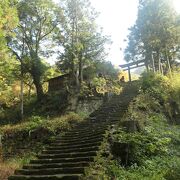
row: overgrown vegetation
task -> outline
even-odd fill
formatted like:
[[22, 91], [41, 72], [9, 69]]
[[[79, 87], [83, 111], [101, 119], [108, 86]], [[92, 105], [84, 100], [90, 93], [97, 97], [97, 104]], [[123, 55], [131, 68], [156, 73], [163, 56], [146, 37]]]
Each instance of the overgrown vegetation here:
[[[87, 173], [87, 178], [96, 177], [102, 179], [112, 179], [137, 180], [141, 179], [148, 180], [160, 180], [164, 179], [171, 180], [176, 180], [180, 178], [180, 160], [179, 156], [180, 148], [180, 134], [178, 122], [179, 116], [175, 121], [174, 117], [180, 113], [178, 112], [173, 112], [171, 105], [168, 104], [169, 98], [179, 104], [179, 100], [178, 98], [180, 89], [179, 84], [175, 85], [180, 79], [180, 75], [177, 71], [172, 77], [167, 77], [157, 74], [144, 74], [141, 81], [142, 85], [140, 93], [133, 101], [130, 105], [127, 113], [121, 121], [119, 125], [110, 129], [106, 136], [106, 140], [102, 146], [101, 151], [95, 162]], [[125, 122], [134, 122], [135, 126], [129, 132], [130, 127], [124, 126]], [[119, 149], [114, 149], [114, 144], [118, 145]], [[169, 116], [170, 113], [173, 116]]]
[[1, 179], [6, 180], [9, 176], [13, 174], [15, 169], [21, 168], [23, 165], [29, 163], [30, 160], [35, 159], [35, 153], [31, 152], [32, 153], [27, 153], [20, 156], [21, 157], [16, 157], [9, 159], [8, 160], [4, 162], [0, 162], [0, 175]]
[[2, 154], [4, 158], [4, 162], [0, 162], [0, 177], [4, 179], [13, 174], [14, 170], [21, 167], [23, 164], [27, 164], [31, 159], [35, 159], [37, 154], [41, 152], [49, 141], [53, 138], [56, 134], [61, 133], [61, 135], [72, 128], [76, 125], [76, 123], [80, 122], [86, 117], [84, 116], [73, 113], [70, 113], [63, 116], [51, 119], [47, 119], [37, 116], [33, 116], [25, 122], [15, 125], [7, 125], [0, 127], [0, 134], [2, 139], [3, 149]]
[[63, 116], [52, 119], [46, 119], [39, 116], [32, 116], [31, 118], [27, 119], [27, 122], [23, 122], [16, 125], [7, 125], [0, 127], [0, 131], [1, 135], [5, 135], [14, 134], [18, 132], [25, 131], [29, 132], [29, 133], [40, 127], [46, 129], [50, 131], [54, 134], [59, 130], [68, 129], [70, 129], [71, 125], [71, 124], [76, 123], [82, 121], [83, 117], [81, 117], [77, 114], [73, 113], [70, 113]]

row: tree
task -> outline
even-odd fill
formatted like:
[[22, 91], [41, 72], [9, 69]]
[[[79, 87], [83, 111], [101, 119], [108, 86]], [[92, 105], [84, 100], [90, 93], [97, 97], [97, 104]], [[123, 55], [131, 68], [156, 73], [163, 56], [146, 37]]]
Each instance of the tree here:
[[10, 63], [12, 63], [11, 59], [13, 58], [8, 51], [7, 41], [7, 37], [12, 36], [14, 36], [14, 34], [12, 31], [17, 25], [18, 24], [18, 20], [16, 8], [13, 3], [13, 1], [7, 0], [3, 0], [0, 4], [0, 76], [1, 80], [7, 81], [4, 83], [0, 84], [0, 87], [4, 86], [4, 84], [8, 84], [7, 83], [8, 80], [12, 79], [13, 65]]
[[102, 32], [98, 32], [98, 28], [95, 22], [97, 14], [91, 6], [89, 0], [68, 0], [64, 2], [64, 7], [66, 19], [64, 26], [64, 30], [63, 34], [64, 40], [59, 42], [62, 43], [63, 49], [60, 53], [60, 60], [57, 65], [65, 72], [71, 73], [73, 79], [75, 79], [77, 89], [79, 89], [83, 80], [83, 70], [94, 63], [96, 61], [103, 61], [106, 55], [104, 45], [108, 42], [108, 38], [106, 36], [102, 36]]
[[0, 4], [0, 61], [4, 61], [2, 60], [7, 59], [9, 54], [6, 52], [8, 51], [6, 38], [9, 36], [13, 36], [15, 34], [12, 31], [12, 29], [16, 27], [18, 22], [18, 20], [16, 8], [13, 4], [13, 1], [7, 0], [3, 0]]
[[17, 26], [18, 22], [17, 11], [13, 1], [7, 0], [2, 0], [0, 4], [0, 105], [2, 104], [6, 104], [6, 100], [10, 97], [6, 97], [10, 94], [8, 93], [10, 90], [10, 85], [15, 81], [14, 74], [14, 73], [17, 68], [17, 63], [13, 63], [14, 57], [12, 57], [8, 49], [7, 42], [7, 38], [11, 36], [14, 36], [14, 33], [11, 31]]
[[[57, 27], [60, 27], [63, 19], [62, 13], [62, 9], [56, 4], [55, 4], [50, 0], [32, 0], [30, 1], [26, 0], [22, 0], [17, 4], [18, 10], [19, 20], [20, 22], [18, 28], [15, 29], [16, 37], [9, 42], [9, 46], [14, 54], [16, 55], [18, 60], [22, 63], [22, 70], [30, 73], [33, 79], [33, 82], [36, 88], [37, 96], [38, 99], [41, 99], [43, 95], [43, 90], [41, 82], [41, 78], [45, 70], [44, 66], [41, 60], [41, 56], [48, 56], [51, 51], [51, 47], [53, 44], [53, 36], [57, 29]], [[26, 59], [26, 61], [23, 60]], [[49, 49], [48, 48], [49, 45]]]
[[125, 59], [128, 61], [132, 60], [134, 61], [138, 60], [145, 59], [146, 64], [148, 64], [156, 71], [162, 72], [162, 62], [167, 69], [171, 70], [171, 66], [174, 62], [176, 56], [179, 50], [179, 36], [180, 32], [179, 29], [180, 25], [178, 21], [178, 17], [174, 9], [170, 0], [139, 0], [138, 17], [136, 22], [134, 26], [130, 28], [130, 33], [128, 37], [129, 42], [127, 47], [125, 51]]

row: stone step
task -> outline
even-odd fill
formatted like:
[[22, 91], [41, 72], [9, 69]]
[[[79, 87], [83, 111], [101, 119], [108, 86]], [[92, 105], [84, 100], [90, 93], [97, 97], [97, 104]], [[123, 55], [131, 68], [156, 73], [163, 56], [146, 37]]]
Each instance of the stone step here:
[[94, 156], [89, 156], [85, 157], [81, 157], [69, 158], [64, 158], [48, 159], [40, 159], [32, 160], [31, 159], [30, 164], [42, 164], [57, 163], [66, 163], [70, 162], [68, 163], [79, 162], [85, 161], [88, 162], [92, 162], [94, 160]]
[[[102, 121], [104, 127], [103, 128], [99, 128], [99, 129], [94, 127], [93, 125], [91, 128], [91, 130], [87, 131], [88, 130], [84, 131], [85, 130], [81, 131], [73, 129], [75, 130], [73, 131], [68, 132], [63, 136], [67, 136], [65, 137], [70, 136], [74, 136], [72, 137], [83, 135], [84, 136], [85, 135], [94, 134], [98, 133], [97, 134], [100, 132], [102, 132], [102, 133], [106, 131], [107, 130], [107, 126], [108, 126], [107, 122], [105, 122], [103, 123]], [[95, 122], [96, 127], [99, 123], [97, 122]]]
[[49, 159], [64, 158], [68, 158], [83, 157], [92, 156], [96, 156], [97, 152], [95, 151], [89, 151], [85, 152], [78, 152], [68, 153], [52, 154], [42, 154], [37, 156], [39, 160], [40, 159]]
[[102, 138], [105, 136], [102, 134], [97, 134], [99, 135], [89, 136], [78, 138], [71, 138], [73, 139], [67, 138], [69, 139], [63, 138], [56, 138], [54, 141], [53, 139], [53, 143], [72, 143], [72, 144], [76, 142], [89, 140], [94, 139]]
[[95, 122], [96, 123], [92, 126], [89, 126], [88, 129], [84, 129], [80, 130], [81, 129], [75, 129], [71, 131], [68, 132], [68, 134], [72, 134], [77, 135], [81, 134], [92, 133], [100, 131], [105, 131], [107, 129], [107, 125], [105, 125], [105, 122], [102, 122], [102, 126], [100, 127], [95, 127], [96, 124], [96, 126], [99, 125]]
[[55, 138], [57, 139], [62, 139], [60, 138], [67, 139], [74, 139], [78, 138], [81, 139], [83, 137], [90, 137], [98, 135], [105, 134], [105, 130], [101, 130], [103, 131], [97, 131], [88, 133], [88, 132], [77, 134], [71, 133], [67, 133], [63, 136], [60, 135]]
[[23, 169], [42, 169], [51, 168], [55, 168], [70, 167], [87, 167], [89, 164], [89, 162], [83, 161], [82, 162], [68, 163], [53, 163], [47, 164], [49, 163], [45, 164], [33, 164], [25, 165], [24, 164]]
[[74, 143], [68, 142], [55, 142], [51, 143], [51, 146], [66, 145], [64, 146], [70, 145], [68, 146], [75, 145], [79, 145], [84, 143], [88, 143], [99, 142], [103, 141], [103, 137], [99, 137], [101, 138], [95, 138], [87, 140], [81, 140], [72, 142]]
[[68, 132], [72, 132], [75, 133], [84, 132], [88, 132], [100, 130], [104, 130], [107, 128], [103, 125], [105, 124], [99, 124], [99, 126], [95, 126], [93, 123], [90, 125], [85, 126], [87, 127], [81, 128], [75, 128], [72, 130]]
[[91, 147], [76, 148], [72, 148], [70, 147], [69, 149], [57, 150], [45, 150], [41, 153], [44, 154], [56, 154], [65, 153], [80, 152], [96, 151], [99, 149], [99, 146], [89, 146]]
[[63, 139], [74, 138], [74, 139], [79, 138], [81, 139], [83, 137], [94, 136], [103, 135], [105, 133], [109, 124], [107, 122], [103, 122], [107, 124], [108, 124], [107, 126], [100, 130], [96, 130], [96, 129], [92, 127], [92, 130], [90, 131], [86, 131], [78, 132], [80, 131], [69, 132], [67, 133], [63, 136], [57, 136], [58, 139], [62, 139], [63, 137]]
[[107, 123], [106, 130], [108, 127], [108, 126], [115, 122], [117, 122], [122, 118], [116, 117], [107, 117], [106, 119], [104, 118], [105, 119], [100, 118], [96, 119], [96, 123]]
[[70, 171], [73, 174], [83, 174], [84, 172], [84, 167], [68, 167], [66, 168], [54, 168], [38, 169], [26, 169], [16, 170], [15, 173], [17, 175], [48, 175], [63, 174], [69, 174]]
[[90, 142], [81, 144], [73, 145], [70, 146], [68, 145], [63, 146], [65, 145], [58, 145], [60, 146], [54, 145], [56, 146], [51, 146], [47, 147], [47, 150], [64, 150], [65, 151], [66, 150], [79, 148], [83, 148], [96, 146], [100, 146], [101, 144], [101, 142], [93, 142], [89, 143]]
[[65, 175], [61, 174], [60, 175], [56, 174], [58, 175], [17, 175], [11, 176], [7, 179], [10, 180], [79, 180], [79, 177], [82, 175], [80, 174], [81, 175], [75, 174], [63, 174]]

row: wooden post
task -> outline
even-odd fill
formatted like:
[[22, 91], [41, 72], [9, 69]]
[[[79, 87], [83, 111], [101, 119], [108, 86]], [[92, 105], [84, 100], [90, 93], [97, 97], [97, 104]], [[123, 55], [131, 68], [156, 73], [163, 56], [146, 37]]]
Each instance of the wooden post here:
[[129, 82], [131, 82], [131, 76], [130, 67], [128, 65], [128, 72], [129, 78]]

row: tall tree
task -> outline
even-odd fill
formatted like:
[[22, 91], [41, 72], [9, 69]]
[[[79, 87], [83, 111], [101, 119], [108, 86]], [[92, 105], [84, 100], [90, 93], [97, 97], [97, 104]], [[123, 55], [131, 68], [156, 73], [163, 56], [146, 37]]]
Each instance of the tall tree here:
[[7, 46], [7, 42], [6, 38], [9, 36], [10, 36], [14, 35], [12, 31], [12, 29], [16, 27], [18, 22], [17, 11], [15, 5], [14, 5], [12, 0], [2, 0], [0, 4], [0, 58], [1, 62], [6, 57], [7, 59], [7, 50], [8, 50]]
[[[62, 13], [62, 9], [56, 4], [55, 4], [50, 0], [30, 0], [32, 1], [25, 0], [21, 0], [18, 4], [18, 13], [20, 22], [18, 28], [15, 29], [16, 37], [12, 39], [12, 40], [9, 44], [9, 46], [20, 61], [25, 70], [30, 73], [33, 79], [33, 82], [36, 88], [37, 95], [38, 99], [42, 99], [43, 91], [41, 81], [41, 77], [44, 72], [44, 67], [40, 57], [43, 56], [47, 56], [51, 51], [48, 46], [53, 44], [53, 36], [57, 29], [57, 27], [59, 28], [63, 19]], [[24, 61], [25, 58], [28, 61]]]
[[179, 49], [179, 37], [180, 33], [179, 29], [180, 25], [178, 21], [178, 17], [174, 9], [170, 0], [139, 0], [138, 17], [136, 22], [134, 26], [130, 28], [130, 33], [128, 37], [129, 42], [127, 47], [125, 51], [125, 59], [128, 61], [132, 60], [134, 61], [138, 60], [145, 59], [146, 64], [150, 64], [153, 69], [160, 72], [162, 67], [162, 62], [170, 71], [170, 67], [174, 62], [175, 57]]
[[16, 70], [16, 64], [13, 64], [12, 60], [13, 58], [9, 52], [8, 49], [7, 42], [7, 38], [11, 36], [14, 36], [14, 34], [12, 30], [17, 26], [18, 22], [18, 20], [17, 11], [13, 0], [2, 0], [0, 4], [0, 93], [1, 95], [1, 91], [5, 90], [11, 84], [14, 79], [13, 76], [13, 72], [15, 68]]
[[59, 42], [62, 43], [63, 49], [60, 53], [60, 60], [57, 65], [66, 72], [69, 72], [75, 80], [76, 84], [79, 89], [83, 80], [83, 69], [86, 68], [94, 62], [98, 60], [100, 61], [104, 60], [105, 56], [106, 56], [105, 49], [104, 45], [108, 42], [108, 38], [105, 36], [103, 36], [101, 31], [98, 32], [98, 28], [95, 22], [97, 15], [95, 11], [91, 6], [89, 0], [67, 0], [64, 4], [65, 13], [66, 19], [64, 26], [64, 40]]

